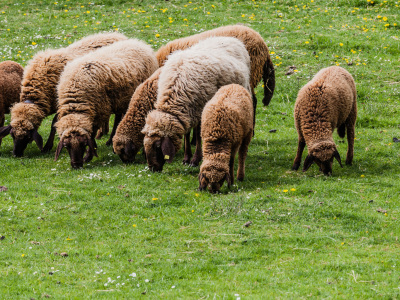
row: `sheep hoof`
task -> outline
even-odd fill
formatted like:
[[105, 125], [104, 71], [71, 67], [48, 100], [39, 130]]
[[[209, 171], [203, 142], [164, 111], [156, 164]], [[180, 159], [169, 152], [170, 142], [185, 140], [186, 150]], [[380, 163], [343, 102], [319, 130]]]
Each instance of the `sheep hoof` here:
[[184, 158], [182, 162], [183, 164], [184, 165], [189, 165], [190, 164], [190, 160], [185, 158], [185, 160]]
[[112, 144], [112, 139], [110, 139], [106, 142], [106, 146], [111, 146]]
[[53, 145], [50, 146], [46, 145], [45, 145], [43, 149], [42, 148], [41, 153], [47, 153], [51, 151], [53, 147]]
[[241, 177], [237, 177], [237, 181], [238, 181], [242, 182], [244, 179], [244, 175], [243, 177], [239, 176]]
[[300, 165], [301, 164], [294, 164], [291, 169], [293, 171], [297, 171], [299, 169]]
[[352, 161], [350, 161], [346, 160], [346, 165], [352, 166], [350, 165], [352, 165]]

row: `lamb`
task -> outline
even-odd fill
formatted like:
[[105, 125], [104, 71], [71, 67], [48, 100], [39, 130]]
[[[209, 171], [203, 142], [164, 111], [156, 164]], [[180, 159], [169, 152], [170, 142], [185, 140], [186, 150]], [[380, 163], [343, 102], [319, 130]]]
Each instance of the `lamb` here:
[[121, 159], [125, 163], [132, 163], [134, 160], [137, 153], [143, 146], [144, 135], [141, 131], [145, 125], [147, 113], [154, 109], [154, 105], [157, 99], [158, 84], [161, 67], [145, 81], [136, 89], [129, 104], [129, 107], [124, 117], [118, 126], [115, 134], [113, 138], [113, 147], [114, 151]]
[[254, 104], [256, 108], [257, 100], [254, 91], [262, 77], [264, 84], [264, 94], [263, 103], [265, 106], [269, 104], [274, 92], [275, 84], [275, 73], [273, 64], [270, 57], [269, 50], [261, 35], [249, 27], [241, 25], [222, 26], [221, 27], [191, 36], [171, 41], [159, 49], [156, 54], [160, 67], [163, 66], [167, 59], [168, 55], [177, 50], [183, 50], [197, 43], [201, 40], [211, 37], [218, 36], [234, 37], [243, 42], [250, 56], [251, 64], [251, 85]]
[[[145, 80], [159, 67], [154, 52], [150, 46], [139, 40], [133, 39], [125, 41], [121, 41], [88, 54], [67, 64], [61, 76], [58, 88], [59, 108], [57, 112], [59, 119], [55, 125], [60, 139], [54, 159], [57, 160], [63, 147], [66, 147], [71, 158], [71, 167], [78, 168], [83, 167], [83, 162], [88, 162], [92, 159], [93, 155], [97, 156], [96, 145], [94, 138], [97, 131], [112, 114], [121, 115], [126, 112], [131, 98], [137, 86]], [[83, 156], [87, 146], [89, 147], [85, 159]]]
[[203, 190], [207, 187], [210, 192], [214, 193], [219, 191], [226, 179], [229, 188], [234, 180], [234, 162], [236, 154], [239, 150], [239, 162], [237, 174], [237, 181], [243, 181], [245, 173], [245, 160], [247, 155], [248, 147], [253, 135], [253, 125], [252, 121], [253, 117], [252, 100], [250, 93], [240, 85], [234, 84], [221, 87], [215, 95], [206, 105], [203, 111], [201, 121], [202, 125], [201, 132], [201, 137], [203, 141], [203, 153], [204, 159], [200, 168], [199, 179], [199, 190]]
[[303, 171], [307, 171], [312, 164], [316, 162], [322, 172], [326, 175], [331, 175], [333, 159], [336, 158], [342, 167], [341, 159], [331, 135], [336, 127], [338, 134], [343, 139], [347, 130], [348, 149], [347, 153], [346, 164], [351, 165], [353, 160], [354, 148], [355, 126], [357, 116], [356, 89], [354, 80], [350, 73], [341, 67], [334, 66], [323, 69], [316, 74], [312, 80], [308, 83], [299, 91], [295, 106], [294, 113], [295, 124], [298, 134], [298, 145], [297, 154], [291, 170], [298, 170], [301, 162], [302, 153], [306, 144], [308, 148], [308, 154], [304, 162]]
[[[171, 163], [176, 153], [180, 148], [183, 135], [187, 134], [200, 123], [201, 113], [205, 104], [211, 99], [221, 86], [233, 83], [240, 84], [250, 91], [250, 58], [242, 42], [235, 38], [229, 37], [213, 37], [202, 41], [188, 49], [176, 52], [171, 55], [162, 69], [159, 80], [157, 101], [154, 110], [149, 113], [146, 119], [146, 125], [141, 133], [145, 133], [144, 146], [149, 168], [154, 171], [161, 171], [166, 160]], [[196, 152], [191, 162], [196, 167], [201, 159], [201, 141], [199, 135], [196, 141]]]
[[11, 133], [14, 141], [14, 147], [13, 152], [14, 156], [21, 157], [29, 142], [35, 140], [39, 148], [43, 152], [47, 152], [52, 149], [55, 133], [54, 123], [57, 121], [57, 114], [53, 119], [51, 131], [47, 142], [43, 149], [43, 140], [37, 131], [43, 119], [57, 111], [57, 96], [56, 89], [61, 73], [68, 62], [89, 52], [118, 41], [126, 40], [127, 37], [119, 33], [94, 34], [72, 44], [65, 48], [55, 50], [51, 49], [37, 53], [29, 63], [24, 72], [22, 84], [22, 89], [20, 97], [20, 102], [14, 105], [11, 111], [11, 125], [0, 129], [7, 134]]
[[10, 108], [14, 103], [18, 102], [21, 89], [21, 83], [24, 69], [21, 65], [15, 62], [11, 61], [4, 61], [0, 63], [0, 127], [4, 127], [0, 131], [0, 144], [1, 146], [2, 139], [6, 134], [6, 130], [4, 126], [5, 118], [5, 114], [8, 114], [10, 112]]

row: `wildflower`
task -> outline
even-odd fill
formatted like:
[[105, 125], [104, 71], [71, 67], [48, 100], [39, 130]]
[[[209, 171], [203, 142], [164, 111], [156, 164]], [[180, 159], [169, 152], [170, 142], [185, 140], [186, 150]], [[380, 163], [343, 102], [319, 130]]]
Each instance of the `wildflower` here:
[[362, 178], [363, 178], [366, 176], [364, 175], [359, 176]]
[[286, 189], [282, 191], [285, 193], [287, 193], [289, 191]]
[[296, 189], [295, 188], [291, 188], [291, 191], [296, 191]]
[[386, 22], [388, 19], [387, 17], [383, 17], [382, 20]]
[[138, 225], [134, 224], [133, 223], [133, 227], [136, 227]]
[[37, 43], [36, 42], [32, 42], [32, 45], [36, 45]]
[[26, 254], [22, 254], [21, 257], [24, 257], [25, 255]]
[[339, 43], [340, 46], [343, 46], [343, 43]]
[[309, 44], [309, 41], [305, 41], [305, 44]]
[[158, 200], [158, 198], [152, 198], [153, 201]]
[[133, 273], [128, 276], [132, 277], [136, 277], [136, 273]]

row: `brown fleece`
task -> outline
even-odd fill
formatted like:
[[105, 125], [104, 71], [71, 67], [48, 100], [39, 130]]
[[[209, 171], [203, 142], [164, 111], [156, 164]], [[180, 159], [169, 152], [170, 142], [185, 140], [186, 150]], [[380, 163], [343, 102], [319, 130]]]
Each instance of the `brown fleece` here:
[[0, 63], [0, 126], [1, 128], [4, 124], [5, 119], [4, 115], [10, 113], [10, 107], [15, 103], [19, 101], [20, 94], [21, 90], [21, 83], [24, 69], [21, 65], [15, 62], [11, 61], [4, 61]]
[[308, 147], [308, 153], [322, 163], [333, 160], [333, 155], [336, 150], [336, 146], [332, 136], [334, 129], [338, 127], [338, 132], [342, 138], [347, 130], [348, 148], [346, 163], [351, 164], [353, 159], [354, 137], [355, 124], [357, 115], [357, 108], [356, 99], [357, 97], [355, 83], [350, 73], [341, 67], [334, 66], [323, 69], [316, 74], [314, 78], [299, 91], [295, 106], [294, 113], [295, 123], [299, 138], [299, 143], [298, 152], [294, 162], [293, 169], [297, 170], [300, 165], [301, 155], [305, 145]]
[[61, 139], [65, 137], [70, 133], [81, 131], [90, 138], [94, 129], [100, 128], [109, 118], [111, 114], [125, 114], [131, 98], [137, 86], [146, 79], [159, 67], [153, 51], [150, 46], [141, 41], [134, 39], [125, 41], [121, 41], [88, 54], [69, 63], [61, 76], [58, 88], [59, 106], [58, 112], [59, 120], [56, 124], [57, 131]]
[[222, 26], [221, 27], [191, 36], [174, 40], [168, 43], [159, 49], [156, 54], [160, 67], [163, 66], [169, 55], [177, 50], [183, 50], [209, 37], [220, 36], [234, 37], [243, 42], [249, 54], [251, 62], [251, 67], [250, 71], [251, 76], [250, 83], [252, 89], [255, 89], [257, 85], [264, 75], [265, 86], [264, 89], [264, 98], [263, 103], [267, 105], [272, 97], [275, 85], [275, 78], [274, 67], [270, 56], [268, 47], [259, 33], [248, 27], [241, 25]]
[[[43, 119], [57, 111], [57, 95], [56, 88], [61, 74], [66, 64], [70, 61], [82, 55], [107, 45], [114, 43], [117, 41], [128, 39], [123, 35], [118, 33], [107, 33], [88, 36], [76, 42], [65, 48], [55, 50], [51, 49], [37, 53], [29, 63], [25, 70], [22, 83], [22, 89], [20, 99], [21, 102], [30, 101], [36, 105], [37, 110], [28, 109], [25, 111], [22, 105], [13, 107], [17, 110], [12, 109], [11, 114], [11, 118], [22, 118], [26, 120], [31, 124], [34, 124], [34, 130], [39, 127]], [[28, 128], [16, 128], [12, 127], [16, 130], [22, 132], [27, 132]], [[17, 124], [23, 125], [21, 122]]]
[[234, 84], [230, 84], [222, 87], [206, 105], [202, 114], [201, 125], [201, 136], [203, 143], [203, 162], [200, 169], [199, 181], [201, 190], [208, 187], [210, 191], [216, 192], [220, 187], [225, 177], [228, 178], [228, 186], [233, 182], [233, 165], [236, 154], [239, 150], [239, 165], [237, 175], [237, 180], [243, 180], [244, 176], [244, 164], [247, 153], [248, 146], [251, 140], [253, 131], [253, 113], [252, 100], [248, 91], [240, 85]]
[[113, 139], [113, 147], [116, 154], [121, 156], [121, 151], [125, 148], [128, 142], [131, 142], [137, 153], [143, 146], [144, 134], [141, 132], [146, 122], [146, 117], [149, 112], [154, 109], [154, 105], [157, 99], [158, 81], [161, 70], [161, 68], [154, 72], [151, 76], [136, 89], [130, 101], [129, 107], [124, 117], [117, 128], [116, 133]]

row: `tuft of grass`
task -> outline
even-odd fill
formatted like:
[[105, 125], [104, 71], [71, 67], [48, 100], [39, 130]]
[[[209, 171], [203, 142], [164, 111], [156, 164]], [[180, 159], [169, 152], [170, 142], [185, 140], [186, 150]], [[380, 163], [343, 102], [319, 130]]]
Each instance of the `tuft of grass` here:
[[[66, 152], [54, 163], [53, 153], [42, 155], [35, 145], [30, 145], [21, 159], [12, 157], [12, 139], [5, 138], [0, 149], [0, 184], [9, 189], [0, 193], [0, 265], [0, 293], [2, 298], [137, 298], [146, 295], [152, 298], [304, 298], [312, 296], [323, 298], [396, 298], [400, 296], [398, 287], [399, 211], [399, 144], [392, 142], [393, 137], [399, 137], [399, 56], [400, 52], [398, 2], [362, 0], [330, 1], [173, 1], [118, 1], [82, 2], [74, 0], [54, 1], [8, 1], [0, 3], [0, 60], [14, 60], [25, 66], [35, 53], [43, 49], [64, 47], [89, 34], [107, 31], [118, 31], [151, 44], [156, 49], [171, 40], [220, 26], [240, 23], [251, 27], [261, 34], [269, 46], [277, 77], [276, 91], [269, 107], [257, 107], [256, 132], [250, 146], [244, 183], [236, 183], [230, 191], [224, 186], [220, 194], [214, 195], [198, 191], [198, 169], [181, 165], [182, 153], [178, 154], [174, 163], [166, 165], [164, 172], [155, 174], [148, 171], [144, 158], [139, 154], [135, 164], [124, 166], [105, 144], [106, 137], [99, 141], [99, 156], [80, 170], [71, 170]], [[344, 66], [354, 77], [357, 85], [359, 114], [356, 127], [355, 158], [353, 166], [339, 167], [335, 162], [332, 177], [323, 177], [314, 166], [306, 173], [289, 171], [296, 152], [297, 137], [292, 114], [298, 90], [322, 68], [332, 65]], [[51, 118], [46, 118], [38, 132], [48, 137]], [[347, 144], [334, 134], [341, 156], [346, 154]], [[288, 67], [295, 65], [297, 72], [285, 76]], [[263, 99], [261, 82], [256, 90], [258, 99]]]

